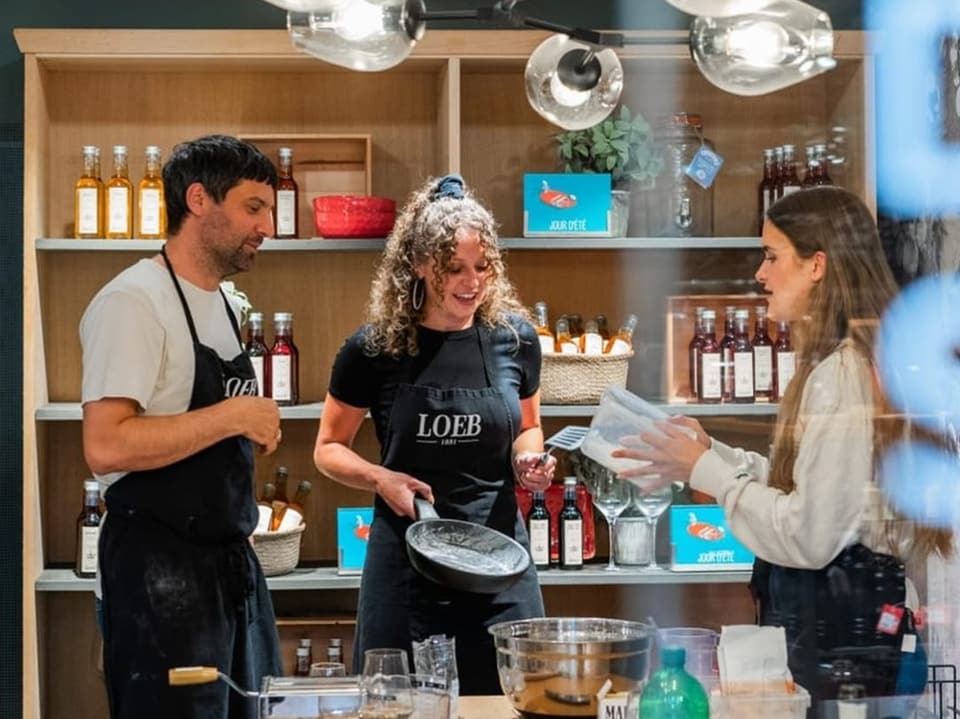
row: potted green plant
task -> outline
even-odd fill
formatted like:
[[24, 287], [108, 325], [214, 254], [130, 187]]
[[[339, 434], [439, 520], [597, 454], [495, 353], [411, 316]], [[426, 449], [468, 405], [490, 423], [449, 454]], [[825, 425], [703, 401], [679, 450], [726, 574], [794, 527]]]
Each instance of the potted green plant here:
[[619, 236], [626, 235], [631, 190], [651, 190], [663, 165], [663, 159], [656, 145], [652, 129], [641, 113], [632, 113], [626, 105], [620, 105], [619, 109], [606, 119], [591, 128], [563, 132], [556, 135], [558, 158], [565, 172], [578, 173], [610, 173], [613, 193], [613, 208], [612, 235]]

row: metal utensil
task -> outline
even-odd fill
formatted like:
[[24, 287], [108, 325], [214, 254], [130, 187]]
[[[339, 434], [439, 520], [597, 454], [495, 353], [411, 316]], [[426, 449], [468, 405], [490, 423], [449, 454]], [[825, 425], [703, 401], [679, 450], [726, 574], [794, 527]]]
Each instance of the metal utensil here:
[[571, 425], [565, 427], [544, 441], [544, 444], [551, 448], [557, 448], [569, 451], [573, 451], [579, 449], [590, 427]]

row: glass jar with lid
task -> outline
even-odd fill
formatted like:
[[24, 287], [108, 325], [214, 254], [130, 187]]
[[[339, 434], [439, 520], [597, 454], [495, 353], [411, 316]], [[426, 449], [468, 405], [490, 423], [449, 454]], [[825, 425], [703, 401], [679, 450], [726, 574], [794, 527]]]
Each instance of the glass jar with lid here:
[[679, 112], [660, 120], [657, 126], [656, 135], [664, 160], [664, 168], [656, 183], [660, 201], [655, 204], [659, 215], [654, 221], [655, 234], [662, 236], [701, 236], [708, 237], [713, 235], [713, 184], [706, 188], [696, 182], [686, 171], [703, 145], [714, 151], [713, 143], [704, 137], [702, 117], [697, 114]]

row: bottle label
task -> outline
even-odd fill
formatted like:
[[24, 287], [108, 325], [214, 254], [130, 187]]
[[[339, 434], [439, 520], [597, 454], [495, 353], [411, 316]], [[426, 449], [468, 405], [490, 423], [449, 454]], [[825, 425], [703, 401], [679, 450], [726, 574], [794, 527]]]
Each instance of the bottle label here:
[[782, 196], [785, 197], [796, 192], [801, 190], [803, 188], [799, 185], [784, 185], [782, 189]]
[[294, 190], [279, 190], [277, 193], [277, 201], [276, 214], [277, 222], [276, 233], [278, 237], [293, 237], [296, 233], [296, 213], [295, 203], [296, 198]]
[[266, 390], [264, 382], [264, 357], [262, 356], [249, 357], [254, 371], [257, 384], [257, 396], [262, 397], [266, 396]]
[[543, 335], [538, 335], [541, 350], [541, 354], [554, 354], [555, 350], [555, 345], [554, 340], [551, 336]]
[[96, 573], [98, 565], [98, 546], [100, 527], [90, 527], [82, 526], [80, 529], [80, 540], [81, 544], [80, 553], [80, 572], [84, 574], [92, 574]]
[[701, 354], [701, 366], [700, 387], [702, 399], [720, 399], [722, 394], [721, 369], [721, 358], [720, 354], [711, 352]]
[[99, 226], [99, 206], [98, 197], [99, 193], [96, 188], [79, 188], [77, 192], [78, 214], [78, 222], [77, 233], [85, 235], [101, 235], [101, 229]]
[[108, 233], [116, 233], [123, 234], [129, 232], [130, 228], [130, 223], [128, 201], [128, 189], [121, 187], [112, 187], [108, 189], [107, 201], [108, 199]]
[[549, 526], [549, 519], [531, 519], [529, 523], [530, 545], [531, 558], [535, 565], [545, 565], [549, 564], [549, 551], [550, 547]]
[[281, 401], [292, 401], [292, 383], [291, 372], [292, 364], [290, 355], [273, 355], [271, 358], [271, 396], [274, 400]]
[[599, 334], [589, 333], [583, 335], [583, 340], [584, 354], [589, 355], [599, 355], [603, 353], [603, 339]]
[[560, 343], [560, 350], [561, 354], [580, 354], [577, 345], [571, 340], [567, 340]]
[[754, 394], [754, 379], [753, 356], [753, 352], [734, 352], [734, 394], [736, 398], [753, 398]]
[[562, 549], [561, 565], [583, 565], [583, 550], [582, 519], [568, 519], [563, 521], [563, 533], [564, 541]]
[[778, 397], [782, 398], [785, 393], [788, 386], [794, 375], [796, 367], [795, 353], [791, 351], [778, 352], [776, 356], [777, 366], [777, 391]]
[[771, 346], [759, 345], [754, 347], [755, 377], [756, 392], [770, 392], [772, 389], [772, 365], [773, 359]]
[[615, 338], [612, 342], [608, 354], [616, 355], [617, 354], [625, 354], [629, 352], [631, 348], [631, 344], [620, 338]]
[[153, 189], [145, 188], [140, 191], [139, 206], [139, 228], [138, 233], [141, 237], [150, 236], [158, 236], [160, 233], [160, 199], [161, 193], [159, 189]]

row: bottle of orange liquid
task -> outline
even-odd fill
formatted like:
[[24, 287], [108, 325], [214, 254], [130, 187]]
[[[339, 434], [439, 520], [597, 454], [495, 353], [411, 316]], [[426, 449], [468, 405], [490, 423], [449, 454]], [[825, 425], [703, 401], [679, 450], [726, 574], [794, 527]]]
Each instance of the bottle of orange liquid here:
[[562, 354], [579, 354], [579, 349], [571, 336], [570, 331], [569, 323], [566, 317], [562, 317], [556, 321], [556, 352]]
[[633, 344], [632, 340], [638, 321], [637, 315], [631, 313], [627, 315], [623, 323], [617, 333], [611, 337], [604, 349], [604, 354], [624, 354], [630, 352]]
[[535, 327], [541, 347], [541, 354], [554, 354], [556, 350], [556, 340], [554, 335], [549, 326], [548, 311], [547, 304], [541, 300], [534, 305], [534, 313]]
[[581, 354], [592, 355], [598, 355], [603, 354], [604, 348], [604, 343], [596, 320], [591, 319], [586, 321], [583, 333], [580, 338], [579, 348]]

